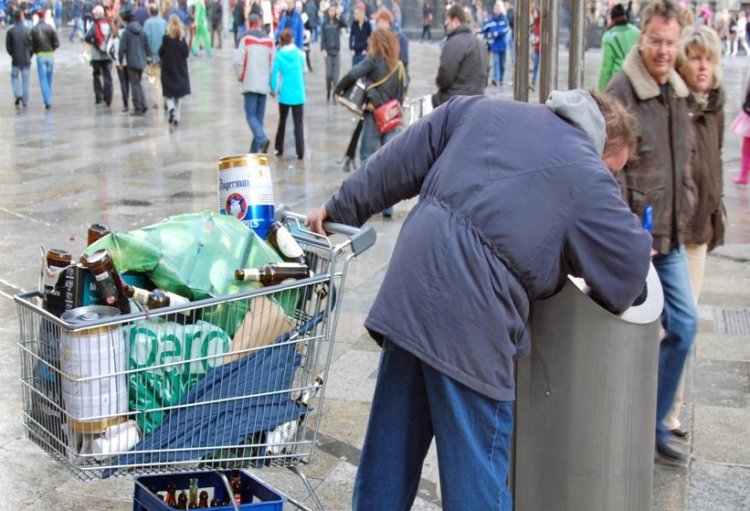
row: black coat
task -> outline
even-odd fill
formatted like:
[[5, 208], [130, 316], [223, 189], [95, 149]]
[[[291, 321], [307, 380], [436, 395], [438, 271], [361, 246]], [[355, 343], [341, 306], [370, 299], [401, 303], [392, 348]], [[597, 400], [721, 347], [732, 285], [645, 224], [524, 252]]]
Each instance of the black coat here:
[[449, 34], [441, 52], [440, 63], [436, 79], [438, 91], [433, 97], [433, 106], [437, 106], [452, 97], [458, 95], [483, 95], [487, 69], [487, 52], [468, 26], [462, 25]]
[[184, 38], [178, 40], [172, 38], [165, 34], [162, 43], [159, 53], [161, 65], [161, 77], [163, 97], [178, 98], [191, 94], [187, 60], [189, 55], [189, 49]]
[[6, 50], [11, 57], [13, 66], [22, 67], [29, 67], [31, 64], [31, 37], [29, 29], [22, 23], [16, 23], [13, 27], [8, 30], [6, 36]]

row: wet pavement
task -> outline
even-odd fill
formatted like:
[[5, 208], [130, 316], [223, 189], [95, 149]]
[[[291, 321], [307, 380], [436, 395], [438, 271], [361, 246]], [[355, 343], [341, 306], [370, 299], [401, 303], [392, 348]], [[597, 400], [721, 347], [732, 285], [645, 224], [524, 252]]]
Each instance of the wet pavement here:
[[[0, 509], [121, 510], [132, 509], [132, 480], [81, 482], [24, 436], [19, 378], [18, 322], [11, 296], [22, 289], [33, 289], [38, 281], [38, 245], [65, 248], [76, 254], [83, 250], [87, 225], [102, 221], [121, 231], [154, 223], [169, 215], [217, 208], [217, 159], [247, 151], [251, 140], [227, 49], [219, 50], [214, 58], [190, 59], [193, 94], [185, 100], [181, 125], [171, 129], [162, 111], [151, 111], [143, 118], [120, 113], [119, 87], [115, 76], [115, 99], [111, 109], [94, 105], [89, 66], [81, 57], [82, 45], [62, 39], [62, 48], [56, 54], [52, 109], [44, 111], [33, 64], [30, 107], [20, 111], [13, 108], [8, 57], [0, 57], [0, 136], [4, 153], [0, 163], [0, 222], [4, 252], [0, 265], [0, 385], [6, 389], [0, 409], [0, 494], [3, 498]], [[739, 167], [739, 139], [726, 129], [724, 149], [726, 206], [729, 214], [728, 243], [709, 256], [700, 308], [702, 321], [694, 355], [689, 363], [684, 422], [690, 433], [686, 445], [692, 455], [687, 468], [655, 466], [654, 510], [738, 510], [750, 508], [750, 213], [750, 190], [730, 184]], [[381, 280], [402, 222], [414, 202], [397, 204], [394, 219], [375, 217], [369, 222], [378, 232], [378, 244], [351, 264], [326, 393], [318, 447], [311, 464], [303, 467], [327, 510], [349, 510], [353, 482], [375, 380], [379, 351], [361, 326]], [[285, 158], [271, 158], [276, 199], [303, 213], [324, 201], [346, 176], [340, 162], [355, 122], [341, 106], [325, 104], [322, 56], [313, 48], [313, 73], [306, 76], [308, 102], [305, 106], [306, 159], [300, 162], [294, 154], [292, 128], [288, 125]], [[431, 93], [439, 52], [438, 45], [411, 42], [411, 97]], [[727, 125], [739, 110], [750, 59], [734, 58], [725, 63], [724, 75], [728, 93]], [[432, 452], [426, 463], [415, 509], [439, 509], [437, 462]], [[288, 470], [271, 468], [257, 474], [293, 496], [304, 501], [308, 496], [298, 478]], [[266, 130], [272, 138], [278, 121], [276, 102], [267, 102]], [[586, 84], [595, 84], [599, 53], [588, 52]], [[510, 86], [487, 91], [491, 95], [511, 97]], [[350, 67], [346, 56], [341, 68]]]

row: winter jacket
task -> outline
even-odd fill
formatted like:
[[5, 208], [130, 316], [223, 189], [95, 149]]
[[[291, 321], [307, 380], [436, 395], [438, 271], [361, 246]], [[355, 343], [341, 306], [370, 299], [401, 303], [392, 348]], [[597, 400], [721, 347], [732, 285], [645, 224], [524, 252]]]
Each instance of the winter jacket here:
[[43, 21], [41, 19], [31, 30], [31, 51], [33, 54], [48, 53], [48, 54], [54, 52], [59, 46], [59, 41], [55, 29]]
[[142, 26], [144, 26], [146, 21], [148, 20], [150, 16], [148, 10], [148, 9], [145, 5], [141, 5], [136, 8], [133, 15], [134, 16], [134, 20], [138, 22]]
[[304, 82], [305, 54], [294, 45], [284, 45], [276, 52], [270, 80], [270, 86], [272, 92], [278, 93], [278, 102], [287, 105], [299, 105], [304, 104], [306, 100]]
[[321, 51], [326, 51], [329, 56], [337, 56], [340, 52], [340, 48], [341, 30], [346, 28], [346, 24], [337, 16], [332, 19], [326, 14], [323, 22], [321, 25], [321, 34], [320, 45]]
[[308, 19], [312, 26], [316, 26], [319, 24], [318, 5], [315, 0], [307, 0], [304, 5], [304, 11], [307, 15]]
[[86, 41], [91, 41], [91, 61], [95, 61], [97, 62], [110, 60], [110, 56], [107, 51], [107, 47], [111, 34], [111, 28], [108, 22], [103, 18], [97, 20], [92, 24], [86, 37]]
[[209, 9], [209, 18], [211, 23], [211, 27], [214, 28], [221, 29], [222, 23], [223, 11], [223, 7], [221, 1], [215, 0], [211, 2]]
[[384, 57], [368, 55], [364, 60], [349, 70], [339, 81], [335, 89], [337, 95], [342, 95], [353, 86], [358, 79], [363, 79], [368, 86], [367, 95], [367, 101], [376, 107], [394, 98], [402, 104], [405, 87], [405, 75], [399, 76], [398, 70], [384, 83], [375, 88], [369, 88], [369, 86], [378, 82], [387, 76], [391, 72]]
[[289, 28], [291, 29], [294, 37], [293, 42], [300, 50], [304, 50], [304, 24], [299, 13], [293, 10], [291, 16], [285, 11], [284, 15], [281, 18], [275, 33], [275, 40], [278, 41], [282, 30]]
[[127, 67], [135, 69], [142, 70], [146, 67], [147, 59], [151, 59], [151, 51], [148, 40], [141, 25], [136, 21], [130, 21], [121, 36], [118, 54], [118, 61], [122, 64], [125, 58], [127, 59]]
[[637, 42], [640, 35], [640, 30], [632, 24], [627, 23], [620, 25], [615, 25], [605, 32], [602, 38], [602, 61], [600, 71], [598, 88], [603, 91], [611, 79], [621, 68], [624, 60], [630, 50]]
[[723, 192], [723, 178], [721, 154], [723, 142], [724, 120], [724, 92], [722, 88], [717, 88], [709, 92], [708, 101], [702, 104], [691, 94], [688, 99], [688, 104], [693, 127], [695, 132], [695, 150], [691, 167], [697, 193], [697, 204], [695, 212], [688, 225], [685, 242], [691, 244], [708, 244], [710, 249], [720, 244], [723, 238], [724, 224], [722, 200]]
[[491, 16], [484, 24], [482, 27], [482, 31], [489, 44], [490, 51], [493, 53], [500, 53], [506, 51], [506, 42], [508, 34], [509, 26], [508, 20], [504, 14], [500, 13], [500, 14]]
[[487, 69], [487, 52], [468, 26], [462, 25], [449, 34], [441, 52], [439, 68], [436, 79], [438, 91], [433, 97], [433, 106], [438, 106], [454, 95], [483, 95], [485, 86]]
[[174, 8], [169, 9], [163, 18], [168, 21], [171, 16], [174, 15], [178, 17], [183, 24], [186, 31], [190, 23], [190, 19], [186, 11], [176, 7], [172, 7]]
[[155, 62], [159, 62], [159, 54], [164, 35], [166, 34], [168, 24], [164, 19], [157, 15], [158, 16], [151, 16], [145, 23], [143, 27], [144, 32], [148, 41], [152, 56], [152, 60]]
[[238, 47], [234, 50], [233, 63], [243, 93], [250, 93], [267, 94], [270, 90], [270, 79], [274, 53], [274, 43], [264, 30], [255, 27], [240, 39]]
[[634, 46], [624, 61], [622, 69], [612, 80], [606, 91], [619, 99], [636, 118], [640, 135], [637, 160], [629, 162], [619, 175], [624, 197], [634, 212], [642, 218], [646, 206], [652, 206], [654, 250], [665, 255], [673, 248], [683, 244], [686, 227], [694, 211], [695, 201], [695, 190], [690, 169], [690, 163], [694, 146], [687, 101], [688, 89], [681, 77], [673, 70], [668, 77], [667, 98], [663, 98], [659, 85], [648, 72], [640, 56], [637, 46]]
[[358, 55], [366, 52], [367, 50], [369, 38], [372, 32], [371, 24], [366, 20], [364, 20], [361, 26], [355, 21], [353, 21], [350, 28], [349, 45], [349, 49]]
[[175, 98], [180, 98], [184, 96], [189, 95], [191, 91], [187, 60], [189, 55], [189, 49], [185, 39], [174, 39], [164, 34], [159, 53], [161, 65], [161, 79], [163, 94], [164, 97]]
[[31, 64], [31, 35], [29, 29], [22, 23], [16, 23], [7, 31], [6, 38], [6, 49], [12, 60], [12, 66], [21, 67], [29, 67]]
[[376, 340], [386, 338], [447, 376], [495, 400], [514, 401], [514, 365], [516, 357], [530, 354], [529, 302], [551, 296], [561, 289], [569, 274], [583, 276], [601, 303], [614, 312], [626, 309], [641, 292], [650, 261], [650, 237], [620, 197], [618, 186], [583, 129], [561, 118], [545, 106], [481, 97], [460, 97], [449, 101], [391, 140], [349, 177], [325, 206], [330, 221], [360, 226], [372, 215], [402, 200], [419, 195], [419, 200], [405, 220], [380, 289], [364, 325]]
[[409, 61], [409, 47], [408, 38], [401, 32], [396, 33], [399, 43], [399, 59], [408, 69]]

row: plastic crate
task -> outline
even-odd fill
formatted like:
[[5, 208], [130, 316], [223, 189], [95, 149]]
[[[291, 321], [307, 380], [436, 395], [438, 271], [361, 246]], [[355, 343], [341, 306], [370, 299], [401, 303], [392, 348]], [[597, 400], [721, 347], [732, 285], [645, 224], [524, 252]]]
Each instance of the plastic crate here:
[[[187, 493], [190, 479], [194, 478], [198, 480], [199, 489], [209, 491], [209, 502], [214, 496], [221, 502], [232, 499], [232, 496], [219, 474], [215, 471], [179, 473], [142, 476], [135, 478], [135, 487], [133, 511], [169, 511], [174, 509], [167, 505], [156, 496], [154, 492], [160, 492], [165, 496], [168, 485], [174, 485], [179, 493], [182, 489]], [[244, 470], [239, 470], [240, 478], [242, 502], [239, 506], [239, 510], [266, 511], [282, 511], [287, 498], [282, 493], [256, 478]], [[219, 511], [234, 511], [234, 505], [228, 505], [210, 508]], [[233, 471], [222, 471], [228, 479]]]

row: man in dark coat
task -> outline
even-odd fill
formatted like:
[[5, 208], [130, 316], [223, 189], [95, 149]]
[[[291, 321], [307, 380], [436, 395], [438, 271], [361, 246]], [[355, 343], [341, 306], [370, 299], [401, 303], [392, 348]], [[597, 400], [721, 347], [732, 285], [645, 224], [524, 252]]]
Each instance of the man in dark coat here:
[[337, 83], [339, 79], [340, 67], [340, 41], [342, 29], [346, 29], [346, 25], [339, 16], [337, 10], [338, 8], [336, 2], [331, 2], [321, 25], [321, 38], [320, 47], [326, 63], [326, 94], [327, 102], [330, 101], [332, 89]]
[[45, 107], [45, 109], [50, 109], [52, 104], [52, 86], [54, 70], [54, 52], [59, 46], [59, 41], [55, 29], [49, 25], [44, 20], [44, 12], [39, 12], [40, 18], [38, 23], [31, 29], [31, 52], [37, 56], [37, 66], [39, 83]]
[[141, 84], [142, 75], [147, 63], [151, 62], [151, 52], [148, 40], [141, 25], [134, 19], [133, 10], [127, 6], [121, 13], [121, 18], [128, 24], [121, 37], [118, 55], [118, 59], [121, 69], [127, 62], [127, 68], [134, 110], [131, 115], [144, 115], [148, 109]]
[[483, 95], [486, 81], [487, 63], [487, 53], [483, 45], [474, 35], [470, 27], [466, 25], [466, 15], [462, 6], [452, 5], [447, 12], [447, 26], [448, 36], [441, 52], [439, 68], [436, 78], [438, 92], [431, 97], [434, 108], [443, 103], [453, 96], [458, 95]]
[[638, 159], [628, 164], [623, 173], [623, 193], [634, 213], [642, 217], [648, 207], [652, 209], [653, 262], [664, 289], [664, 309], [662, 319], [665, 335], [660, 344], [657, 398], [656, 450], [660, 460], [673, 464], [684, 464], [688, 457], [674, 442], [671, 433], [662, 422], [671, 408], [678, 383], [697, 331], [698, 315], [694, 302], [684, 247], [684, 237], [694, 212], [695, 190], [691, 175], [690, 160], [694, 145], [688, 107], [688, 88], [674, 68], [681, 32], [681, 11], [673, 0], [654, 0], [646, 5], [641, 16], [642, 29], [638, 43], [629, 52], [620, 71], [607, 86], [607, 91], [617, 98], [636, 116], [641, 135], [638, 151]]
[[24, 108], [28, 106], [29, 92], [29, 79], [31, 60], [31, 41], [30, 32], [24, 23], [24, 15], [21, 10], [17, 10], [14, 14], [14, 26], [7, 31], [6, 38], [6, 49], [12, 60], [11, 65], [11, 77], [13, 93], [15, 98], [15, 106], [18, 107], [22, 104]]
[[529, 311], [532, 300], [547, 298], [561, 289], [570, 273], [584, 278], [599, 302], [616, 314], [628, 308], [642, 291], [649, 264], [651, 238], [622, 199], [613, 173], [624, 165], [637, 138], [632, 117], [615, 100], [578, 90], [552, 93], [548, 106], [478, 97], [453, 98], [382, 147], [344, 182], [332, 198], [322, 207], [308, 214], [307, 225], [321, 234], [324, 219], [360, 227], [372, 215], [401, 200], [419, 195], [419, 201], [405, 220], [382, 284], [364, 325], [383, 349], [371, 412], [354, 487], [353, 509], [409, 509], [418, 488], [423, 461], [434, 436], [438, 452], [444, 509], [511, 510], [512, 500], [507, 484], [509, 449], [513, 430], [514, 360], [531, 352]]

